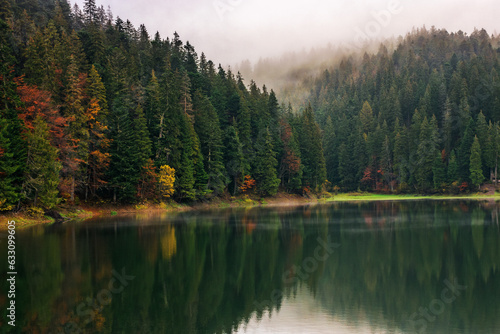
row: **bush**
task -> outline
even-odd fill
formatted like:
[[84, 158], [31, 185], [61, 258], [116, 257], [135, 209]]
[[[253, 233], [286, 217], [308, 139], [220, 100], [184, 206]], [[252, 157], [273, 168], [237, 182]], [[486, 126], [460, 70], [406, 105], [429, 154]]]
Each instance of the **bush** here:
[[44, 211], [42, 208], [38, 207], [31, 207], [27, 209], [27, 213], [29, 217], [36, 218], [42, 218], [44, 215]]

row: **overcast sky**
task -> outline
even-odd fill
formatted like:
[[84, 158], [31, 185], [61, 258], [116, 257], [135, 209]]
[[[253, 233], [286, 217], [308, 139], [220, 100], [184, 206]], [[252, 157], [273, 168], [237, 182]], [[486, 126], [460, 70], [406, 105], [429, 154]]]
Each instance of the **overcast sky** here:
[[[176, 30], [183, 42], [189, 41], [201, 55], [202, 50], [212, 61], [226, 65], [233, 65], [245, 59], [255, 62], [260, 58], [278, 56], [285, 52], [307, 50], [313, 47], [323, 47], [330, 43], [334, 45], [341, 43], [357, 46], [366, 38], [380, 38], [403, 35], [410, 31], [412, 27], [433, 26], [446, 29], [451, 32], [461, 30], [470, 34], [475, 28], [484, 28], [491, 34], [500, 30], [498, 26], [500, 10], [499, 0], [421, 0], [417, 1], [399, 0], [300, 0], [152, 0], [148, 1], [130, 0], [96, 0], [98, 6], [102, 5], [106, 8], [110, 5], [114, 16], [120, 16], [123, 20], [130, 19], [135, 27], [145, 24], [151, 36], [158, 30], [162, 38], [171, 37]], [[83, 0], [77, 0], [78, 5], [83, 6]]]

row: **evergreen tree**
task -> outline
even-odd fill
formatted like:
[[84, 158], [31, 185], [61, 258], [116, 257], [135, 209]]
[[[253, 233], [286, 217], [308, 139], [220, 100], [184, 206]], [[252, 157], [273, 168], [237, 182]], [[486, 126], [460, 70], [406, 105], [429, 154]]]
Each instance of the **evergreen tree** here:
[[481, 158], [481, 150], [479, 140], [475, 135], [473, 143], [471, 147], [470, 162], [470, 179], [472, 183], [475, 187], [480, 187], [480, 186], [484, 179], [484, 176], [482, 171]]
[[336, 144], [336, 136], [334, 127], [333, 122], [330, 116], [328, 116], [326, 122], [325, 128], [324, 129], [323, 142], [325, 161], [327, 172], [327, 179], [331, 182], [335, 182], [338, 178], [338, 154]]
[[441, 152], [437, 151], [435, 157], [432, 168], [434, 189], [438, 191], [441, 190], [446, 183], [447, 179], [446, 171], [446, 167], [443, 161]]
[[111, 134], [112, 141], [111, 152], [111, 158], [109, 171], [110, 185], [113, 190], [113, 201], [119, 200], [126, 202], [131, 202], [135, 200], [139, 181], [141, 173], [141, 168], [144, 162], [145, 155], [142, 151], [138, 138], [138, 134], [134, 132], [134, 125], [141, 127], [140, 125], [141, 121], [134, 121], [130, 103], [127, 98], [115, 100], [113, 108], [115, 115], [114, 125]]
[[471, 147], [474, 140], [474, 122], [472, 118], [470, 118], [459, 146], [458, 151], [457, 160], [459, 168], [459, 177], [462, 182], [470, 182], [470, 161]]
[[455, 151], [454, 149], [451, 153], [448, 165], [447, 174], [447, 178], [449, 183], [457, 182], [459, 179], [458, 162], [456, 156]]
[[394, 158], [394, 171], [396, 175], [397, 180], [400, 184], [408, 182], [408, 141], [407, 130], [405, 127], [401, 128], [397, 119], [396, 121], [395, 133], [394, 144], [394, 150], [393, 154]]
[[208, 188], [213, 191], [217, 195], [223, 192], [227, 182], [226, 181], [223, 158], [223, 152], [222, 135], [216, 110], [215, 110], [208, 98], [202, 96], [201, 92], [197, 91], [194, 98], [195, 114], [195, 129], [200, 139], [201, 151], [205, 158], [205, 169], [208, 175]]
[[326, 167], [322, 144], [320, 128], [315, 122], [311, 106], [309, 105], [304, 111], [301, 118], [299, 133], [300, 153], [302, 163], [304, 167], [303, 178], [303, 184], [311, 187], [312, 190], [318, 191], [326, 179]]
[[57, 149], [51, 145], [48, 126], [40, 116], [37, 116], [33, 122], [34, 130], [27, 133], [27, 143], [28, 149], [24, 190], [29, 198], [33, 198], [33, 206], [39, 205], [46, 209], [50, 209], [59, 203], [60, 199], [58, 197], [59, 172], [61, 169], [61, 165], [57, 160]]
[[21, 189], [26, 158], [25, 143], [21, 137], [22, 125], [16, 109], [21, 102], [16, 92], [16, 85], [13, 79], [13, 72], [15, 63], [15, 59], [12, 53], [10, 35], [12, 32], [4, 21], [0, 18], [0, 194], [2, 194], [2, 199], [0, 199], [0, 211], [13, 209], [21, 198]]
[[362, 126], [363, 132], [367, 134], [375, 129], [375, 121], [372, 108], [371, 107], [368, 101], [365, 101], [361, 110], [360, 115], [360, 119]]
[[434, 115], [429, 123], [426, 116], [421, 124], [420, 143], [418, 147], [418, 157], [419, 155], [418, 168], [416, 174], [416, 179], [419, 190], [426, 191], [430, 189], [433, 184], [433, 163], [438, 152], [438, 145], [439, 135], [435, 116]]
[[235, 195], [237, 194], [238, 184], [238, 180], [244, 176], [244, 161], [242, 149], [238, 134], [236, 131], [235, 127], [231, 125], [226, 130], [225, 139], [226, 147], [224, 157], [226, 171], [232, 180], [232, 194]]
[[182, 146], [179, 168], [176, 169], [177, 173], [175, 184], [176, 193], [179, 200], [186, 200], [191, 201], [196, 199], [196, 194], [195, 185], [196, 181], [195, 174], [195, 162], [193, 158], [196, 154], [193, 144], [190, 128], [189, 120], [187, 116], [182, 115], [180, 127]]
[[272, 138], [268, 129], [263, 129], [256, 145], [257, 149], [254, 171], [255, 180], [257, 181], [257, 188], [260, 193], [264, 195], [271, 196], [275, 195], [277, 193], [280, 180], [277, 176], [276, 170], [278, 162], [275, 157], [275, 153], [273, 150]]

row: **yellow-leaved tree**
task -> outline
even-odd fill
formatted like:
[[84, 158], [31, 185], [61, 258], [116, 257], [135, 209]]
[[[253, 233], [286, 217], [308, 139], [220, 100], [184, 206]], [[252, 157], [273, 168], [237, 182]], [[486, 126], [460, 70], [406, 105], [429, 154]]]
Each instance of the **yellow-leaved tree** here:
[[167, 165], [163, 165], [160, 167], [159, 178], [159, 187], [161, 196], [167, 198], [171, 197], [174, 193], [175, 173], [175, 169]]

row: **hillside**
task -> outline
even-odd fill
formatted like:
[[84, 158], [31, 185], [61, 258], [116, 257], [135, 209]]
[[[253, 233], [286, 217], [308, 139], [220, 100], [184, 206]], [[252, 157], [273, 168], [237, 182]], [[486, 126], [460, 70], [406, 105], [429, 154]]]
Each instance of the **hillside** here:
[[252, 81], [246, 85], [242, 76], [215, 64], [175, 33], [172, 39], [163, 39], [158, 32], [152, 38], [143, 23], [137, 29], [130, 21], [119, 18], [88, 0], [82, 11], [76, 4], [72, 9], [66, 1], [45, 0], [35, 4], [18, 1], [5, 7], [0, 16], [1, 61], [0, 166], [0, 207], [5, 211], [27, 206], [50, 208], [62, 202], [77, 203], [82, 200], [123, 202], [175, 200], [181, 202], [202, 201], [217, 196], [250, 193], [260, 196], [273, 196], [279, 190], [294, 193], [302, 193], [321, 189], [326, 174], [319, 130], [311, 110], [300, 115], [279, 106], [275, 93], [259, 87]]
[[400, 39], [398, 45], [391, 51], [383, 44], [376, 53], [367, 53], [346, 57], [335, 67], [323, 70], [323, 74], [312, 80], [305, 80], [300, 87], [309, 92], [305, 104], [310, 103], [323, 132], [323, 144], [329, 182], [345, 190], [391, 191], [418, 192], [449, 191], [453, 192], [474, 190], [497, 170], [499, 146], [500, 97], [499, 64], [500, 49], [498, 36], [489, 36], [485, 30], [478, 30], [469, 36], [461, 32], [452, 33], [442, 30], [422, 28]]

